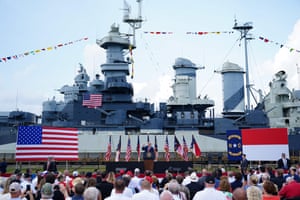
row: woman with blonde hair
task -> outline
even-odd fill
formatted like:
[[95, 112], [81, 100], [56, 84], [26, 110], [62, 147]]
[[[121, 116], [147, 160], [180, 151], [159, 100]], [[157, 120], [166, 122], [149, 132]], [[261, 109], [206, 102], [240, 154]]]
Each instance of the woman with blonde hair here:
[[114, 184], [116, 180], [115, 173], [112, 171], [110, 171], [107, 176], [106, 181], [110, 183]]

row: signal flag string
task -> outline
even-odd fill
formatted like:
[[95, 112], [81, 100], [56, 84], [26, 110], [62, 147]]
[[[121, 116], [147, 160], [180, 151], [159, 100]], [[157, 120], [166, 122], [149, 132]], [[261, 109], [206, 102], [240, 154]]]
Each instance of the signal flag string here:
[[64, 43], [60, 43], [54, 46], [49, 46], [45, 48], [38, 49], [29, 51], [22, 53], [13, 55], [0, 58], [0, 62], [2, 62], [4, 63], [11, 60], [16, 60], [20, 58], [22, 58], [29, 55], [34, 55], [42, 52], [54, 50], [58, 50], [57, 49], [62, 47], [71, 45], [75, 43], [83, 41], [88, 40], [88, 37], [84, 37], [84, 38], [79, 39], [72, 41], [71, 41]]
[[[185, 33], [188, 35], [194, 35], [203, 36], [211, 34], [219, 35], [222, 34], [232, 34], [235, 32], [233, 31], [189, 31]], [[289, 49], [290, 52], [295, 52], [300, 53], [300, 50], [280, 43], [261, 36], [259, 36], [258, 39], [266, 43], [272, 43], [279, 46], [281, 48], [285, 47], [285, 48]], [[168, 31], [144, 31], [144, 34], [155, 35], [169, 35], [174, 34], [174, 32]], [[254, 39], [256, 39], [255, 37]]]

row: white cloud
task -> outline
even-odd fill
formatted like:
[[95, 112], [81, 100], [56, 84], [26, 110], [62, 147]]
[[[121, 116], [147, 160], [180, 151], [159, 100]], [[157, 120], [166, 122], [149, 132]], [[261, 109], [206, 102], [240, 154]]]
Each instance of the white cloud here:
[[[297, 63], [299, 66], [300, 62], [300, 52], [296, 52], [295, 48], [296, 49], [299, 50], [300, 48], [300, 20], [298, 20], [294, 27], [292, 32], [288, 37], [288, 39], [284, 47], [279, 50], [270, 64], [270, 67], [274, 67], [275, 72], [274, 70], [273, 74], [280, 70], [285, 70], [287, 73], [289, 78], [288, 79], [288, 85], [290, 88], [295, 88], [299, 89], [298, 81], [297, 68]], [[290, 52], [291, 48], [295, 49], [291, 51]]]
[[106, 59], [106, 57], [105, 50], [101, 48], [96, 44], [95, 43], [93, 44], [89, 44], [85, 46], [84, 51], [84, 66], [87, 71], [88, 75], [89, 75], [91, 80], [93, 80], [94, 76], [98, 73], [99, 74], [101, 74], [100, 69], [100, 64], [105, 63]]

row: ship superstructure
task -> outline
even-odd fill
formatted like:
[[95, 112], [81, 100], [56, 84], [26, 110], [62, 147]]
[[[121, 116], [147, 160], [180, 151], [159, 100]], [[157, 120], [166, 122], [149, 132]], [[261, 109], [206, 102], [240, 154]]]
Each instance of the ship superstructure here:
[[[142, 101], [133, 101], [134, 93], [133, 85], [127, 80], [130, 74], [129, 67], [133, 62], [130, 58], [130, 53], [136, 48], [135, 39], [135, 30], [141, 27], [142, 18], [132, 19], [126, 11], [123, 20], [133, 28], [132, 34], [125, 34], [121, 33], [118, 25], [113, 24], [106, 37], [96, 40], [97, 45], [106, 50], [106, 61], [100, 66], [102, 74], [98, 74], [91, 80], [84, 66], [80, 64], [72, 85], [64, 85], [58, 90], [64, 97], [63, 101], [58, 101], [54, 98], [43, 102], [43, 107], [41, 119], [41, 124], [37, 124], [37, 116], [29, 113], [6, 113], [6, 115], [0, 115], [1, 144], [9, 144], [0, 148], [1, 152], [13, 153], [15, 149], [15, 144], [18, 125], [32, 125], [36, 124], [44, 126], [67, 127], [74, 127], [79, 129], [79, 153], [94, 153], [105, 152], [109, 136], [116, 142], [121, 135], [123, 140], [132, 137], [132, 146], [136, 146], [137, 136], [145, 135], [153, 137], [157, 136], [159, 148], [163, 147], [166, 135], [170, 136], [169, 145], [174, 146], [174, 135], [181, 139], [183, 135], [189, 142], [193, 134], [200, 145], [203, 152], [226, 152], [226, 131], [231, 130], [255, 128], [282, 127], [288, 127], [291, 134], [299, 136], [300, 106], [300, 91], [290, 91], [286, 86], [286, 80], [287, 76], [284, 71], [278, 72], [270, 85], [270, 93], [252, 109], [249, 102], [250, 90], [248, 71], [234, 63], [226, 62], [219, 72], [222, 76], [223, 92], [223, 111], [221, 117], [216, 117], [214, 110], [214, 101], [206, 96], [197, 93], [197, 70], [203, 69], [186, 58], [177, 58], [172, 66], [174, 70], [174, 81], [172, 87], [173, 95], [165, 102], [160, 102], [158, 108], [146, 99]], [[252, 28], [252, 24], [247, 23], [243, 25], [235, 24], [234, 29], [240, 31], [244, 39], [248, 40], [247, 33]], [[98, 99], [98, 104], [93, 106], [86, 104], [86, 98], [95, 95]], [[2, 129], [14, 119], [18, 119], [18, 123], [11, 123], [7, 129]], [[141, 137], [141, 143], [146, 142], [146, 137]], [[5, 139], [9, 133], [12, 139]], [[245, 74], [247, 80], [245, 86], [244, 79]], [[247, 100], [245, 104], [245, 87]], [[248, 64], [246, 60], [246, 69]]]

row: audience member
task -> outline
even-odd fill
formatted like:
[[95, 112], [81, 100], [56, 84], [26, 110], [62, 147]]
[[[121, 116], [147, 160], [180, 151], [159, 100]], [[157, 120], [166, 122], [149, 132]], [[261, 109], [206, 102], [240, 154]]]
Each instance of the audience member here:
[[246, 191], [247, 195], [247, 200], [262, 200], [262, 192], [257, 186], [251, 185], [253, 186], [248, 187]]
[[207, 176], [206, 179], [205, 183], [205, 187], [204, 190], [197, 192], [194, 197], [193, 200], [211, 199], [226, 200], [226, 197], [224, 193], [215, 189], [215, 178], [211, 176]]
[[237, 188], [233, 191], [232, 196], [232, 200], [247, 200], [247, 196], [246, 192], [243, 188], [239, 187], [240, 188]]
[[198, 180], [199, 180], [198, 176], [197, 176], [196, 172], [193, 172], [191, 175], [191, 183], [186, 185], [187, 189], [188, 188], [190, 192], [190, 199], [194, 199], [193, 198], [197, 192], [202, 190], [204, 189], [204, 185], [200, 184]]
[[219, 188], [218, 189], [224, 193], [227, 199], [227, 200], [232, 199], [232, 196], [231, 187], [227, 176], [222, 176], [220, 180]]
[[122, 178], [118, 178], [115, 182], [114, 187], [114, 193], [109, 197], [105, 198], [105, 200], [130, 200], [131, 198], [125, 195], [124, 193], [125, 187], [125, 185], [126, 187], [125, 182]]
[[84, 199], [85, 200], [102, 200], [101, 195], [101, 194], [97, 188], [95, 187], [90, 187], [85, 190], [83, 195]]
[[268, 180], [266, 180], [265, 182], [264, 180], [263, 187], [263, 194], [262, 199], [265, 200], [280, 200], [280, 196], [278, 195], [278, 191], [275, 185], [275, 184]]
[[300, 183], [296, 182], [293, 178], [294, 177], [288, 177], [286, 180], [286, 184], [284, 184], [284, 185], [279, 192], [279, 196], [282, 198], [286, 198], [287, 199], [289, 198], [300, 197]]
[[140, 192], [133, 195], [132, 200], [159, 200], [159, 194], [157, 193], [152, 192], [152, 190], [150, 182], [146, 180], [142, 180], [141, 183], [141, 190]]

